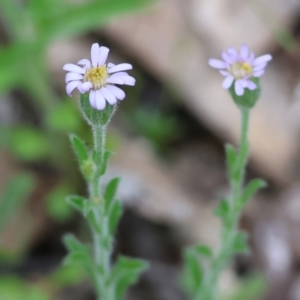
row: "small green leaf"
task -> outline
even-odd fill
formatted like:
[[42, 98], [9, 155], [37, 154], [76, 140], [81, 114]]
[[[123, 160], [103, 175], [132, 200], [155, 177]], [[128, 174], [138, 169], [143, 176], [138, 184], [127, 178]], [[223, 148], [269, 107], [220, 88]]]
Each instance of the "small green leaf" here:
[[120, 201], [116, 199], [111, 203], [110, 209], [108, 213], [109, 215], [109, 228], [111, 235], [113, 235], [120, 219], [122, 215], [123, 211], [123, 209]]
[[9, 181], [1, 195], [0, 204], [0, 233], [3, 228], [14, 212], [19, 209], [23, 201], [25, 201], [27, 197], [32, 190], [35, 182], [33, 177], [25, 173], [21, 173], [23, 174], [19, 174]]
[[116, 300], [121, 300], [129, 286], [135, 283], [142, 272], [144, 272], [148, 267], [148, 263], [142, 260], [129, 258], [123, 256], [119, 256], [117, 261], [113, 268], [109, 281], [109, 284], [114, 287], [116, 294]]
[[81, 212], [85, 211], [86, 203], [90, 201], [81, 196], [75, 195], [74, 195], [67, 196], [66, 201], [66, 202], [75, 209]]
[[224, 198], [224, 199], [221, 200], [217, 206], [213, 211], [214, 215], [219, 216], [224, 222], [228, 216], [230, 209], [228, 200]]
[[65, 234], [63, 238], [63, 240], [64, 244], [69, 251], [80, 251], [84, 249], [84, 250], [88, 250], [88, 247], [80, 242], [73, 234]]
[[88, 152], [86, 147], [84, 143], [79, 137], [74, 134], [71, 134], [70, 137], [70, 141], [73, 148], [78, 159], [80, 163], [82, 163], [86, 160], [88, 159]]
[[104, 195], [105, 203], [105, 210], [108, 211], [110, 207], [110, 205], [116, 194], [118, 186], [120, 182], [121, 178], [120, 177], [116, 177], [112, 179], [111, 179], [109, 183], [107, 184]]
[[248, 184], [243, 193], [241, 199], [239, 203], [240, 207], [243, 207], [247, 202], [258, 190], [266, 187], [267, 185], [267, 184], [264, 180], [260, 179], [254, 179]]
[[104, 173], [105, 174], [107, 167], [108, 160], [112, 154], [113, 153], [109, 151], [105, 151], [104, 155], [103, 156], [102, 168], [101, 168], [100, 173], [101, 177]]
[[233, 245], [233, 249], [234, 253], [240, 253], [247, 254], [249, 253], [249, 249], [247, 243], [248, 238], [248, 234], [246, 232], [242, 231], [241, 231], [239, 232], [238, 232], [235, 238]]
[[193, 248], [197, 254], [198, 253], [200, 255], [207, 256], [205, 257], [211, 258], [213, 254], [213, 253], [210, 247], [205, 245], [197, 245], [193, 247]]
[[191, 297], [194, 297], [196, 292], [199, 288], [202, 282], [203, 272], [200, 262], [199, 258], [199, 254], [195, 249], [195, 247], [190, 247], [186, 249], [185, 250], [183, 255], [184, 259], [184, 268], [181, 280], [183, 287], [186, 291]]

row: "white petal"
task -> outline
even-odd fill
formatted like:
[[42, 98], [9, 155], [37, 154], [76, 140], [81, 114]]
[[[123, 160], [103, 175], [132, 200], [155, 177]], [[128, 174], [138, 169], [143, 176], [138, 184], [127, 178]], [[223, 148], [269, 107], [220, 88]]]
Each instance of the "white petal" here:
[[73, 72], [81, 74], [85, 74], [85, 70], [82, 68], [74, 64], [66, 64], [63, 66], [63, 70], [70, 72]]
[[225, 89], [227, 89], [232, 85], [234, 78], [233, 76], [229, 76], [225, 78], [222, 84], [222, 87]]
[[240, 79], [239, 82], [243, 88], [247, 88], [248, 86], [248, 80], [246, 79]]
[[118, 76], [116, 75], [121, 76], [128, 76], [130, 75], [126, 72], [118, 72], [111, 75], [112, 76]]
[[222, 51], [221, 54], [222, 57], [225, 62], [229, 60], [230, 58], [227, 52], [226, 51]]
[[229, 76], [230, 74], [228, 71], [220, 70], [219, 69], [219, 73], [225, 76]]
[[255, 58], [255, 54], [252, 52], [251, 52], [248, 58], [248, 61], [250, 65], [254, 65], [253, 64]]
[[257, 71], [253, 72], [253, 76], [255, 77], [259, 77], [263, 75], [265, 71], [266, 70], [259, 70], [261, 71]]
[[101, 92], [104, 97], [108, 102], [108, 103], [112, 105], [116, 104], [117, 100], [115, 96], [110, 90], [105, 87], [103, 87], [102, 89], [101, 87]]
[[253, 68], [253, 71], [258, 71], [263, 69], [267, 66], [267, 62], [263, 63], [262, 63], [258, 65]]
[[96, 104], [96, 92], [95, 90], [91, 90], [89, 94], [89, 101], [91, 106], [95, 109], [97, 109]]
[[81, 86], [82, 91], [86, 92], [90, 90], [91, 88], [92, 90], [92, 86], [93, 87], [91, 82], [84, 82]]
[[81, 74], [75, 73], [69, 72], [71, 73], [67, 73], [65, 77], [65, 82], [68, 83], [70, 81], [83, 79], [83, 75]]
[[255, 59], [253, 63], [254, 66], [256, 66], [262, 63], [268, 62], [269, 61], [273, 58], [272, 57], [270, 54], [266, 54], [266, 55], [261, 56]]
[[117, 65], [113, 67], [108, 70], [108, 73], [112, 73], [122, 71], [128, 70], [132, 69], [132, 65], [127, 63], [123, 63], [118, 65]]
[[91, 66], [91, 62], [87, 59], [82, 59], [76, 63], [79, 65], [81, 65], [85, 67], [86, 68], [90, 68]]
[[249, 80], [248, 81], [248, 88], [251, 90], [255, 90], [257, 87], [257, 85], [253, 82]]
[[98, 64], [99, 66], [104, 65], [106, 61], [108, 56], [109, 50], [107, 47], [100, 47], [98, 62]]
[[73, 82], [69, 82], [66, 86], [66, 91], [69, 96], [71, 96], [72, 91], [76, 88], [77, 88], [77, 86], [82, 82], [78, 81], [71, 81]]
[[96, 106], [97, 110], [102, 110], [104, 109], [106, 105], [106, 101], [104, 97], [101, 92], [101, 90], [97, 90], [95, 91], [96, 97], [95, 96], [96, 100]]
[[247, 44], [242, 44], [240, 51], [240, 56], [245, 59], [246, 59], [249, 53], [249, 49]]
[[240, 80], [236, 80], [235, 82], [235, 86], [234, 86], [236, 94], [239, 96], [243, 95], [244, 93], [244, 89], [239, 81]]
[[117, 87], [112, 85], [107, 85], [106, 87], [114, 94], [117, 99], [122, 100], [125, 98], [125, 94], [124, 91]]
[[97, 67], [98, 60], [99, 56], [99, 45], [98, 43], [94, 43], [91, 48], [91, 57], [92, 65], [93, 67]]
[[135, 78], [134, 78], [131, 76], [126, 76], [122, 77], [123, 80], [125, 85], [134, 86], [136, 82]]
[[114, 67], [116, 65], [114, 64], [110, 62], [110, 63], [107, 64], [108, 68]]
[[208, 63], [211, 67], [219, 69], [225, 69], [226, 67], [226, 66], [225, 62], [220, 60], [214, 59], [209, 59]]
[[123, 81], [122, 77], [116, 76], [115, 77], [111, 76], [106, 80], [106, 83], [117, 84], [124, 84], [124, 79]]

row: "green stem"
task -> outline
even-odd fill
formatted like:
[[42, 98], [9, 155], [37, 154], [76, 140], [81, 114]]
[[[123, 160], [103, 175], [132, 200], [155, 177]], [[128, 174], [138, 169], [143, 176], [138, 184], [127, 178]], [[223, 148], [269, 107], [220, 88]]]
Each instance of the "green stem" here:
[[249, 119], [250, 113], [249, 109], [241, 108], [241, 129], [238, 156], [236, 158], [233, 175], [230, 179], [231, 187], [232, 191], [231, 200], [229, 203], [230, 207], [229, 216], [228, 214], [227, 222], [223, 223], [221, 245], [219, 250], [212, 259], [208, 270], [204, 274], [203, 282], [199, 288], [194, 298], [196, 300], [213, 300], [215, 297], [215, 293], [218, 280], [221, 273], [226, 267], [233, 254], [233, 243], [238, 232], [237, 228], [241, 212], [235, 208], [238, 206], [242, 191], [245, 169], [248, 156], [248, 137]]

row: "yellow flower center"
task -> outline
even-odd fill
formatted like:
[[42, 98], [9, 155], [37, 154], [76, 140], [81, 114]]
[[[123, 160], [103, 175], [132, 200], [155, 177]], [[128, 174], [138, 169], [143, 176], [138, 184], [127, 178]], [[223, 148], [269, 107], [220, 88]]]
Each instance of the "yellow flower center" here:
[[88, 81], [92, 83], [94, 89], [99, 89], [105, 86], [106, 85], [106, 81], [109, 76], [107, 69], [105, 65], [98, 67], [93, 67], [87, 70], [86, 74], [84, 76], [84, 81]]
[[249, 63], [245, 62], [237, 62], [233, 64], [232, 64], [229, 69], [230, 74], [236, 79], [241, 79], [247, 76], [247, 77], [252, 75], [252, 67]]

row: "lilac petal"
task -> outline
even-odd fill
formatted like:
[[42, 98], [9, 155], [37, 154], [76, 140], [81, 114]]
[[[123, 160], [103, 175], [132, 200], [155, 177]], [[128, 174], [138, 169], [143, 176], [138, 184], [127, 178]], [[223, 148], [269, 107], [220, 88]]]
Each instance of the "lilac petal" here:
[[96, 91], [94, 90], [90, 90], [89, 97], [89, 101], [91, 106], [95, 109], [97, 109], [96, 104]]
[[107, 64], [108, 68], [114, 67], [116, 65], [110, 62]]
[[227, 52], [231, 55], [237, 55], [238, 54], [236, 49], [232, 47], [231, 47], [227, 49]]
[[83, 75], [81, 74], [75, 73], [69, 72], [71, 73], [67, 73], [65, 77], [65, 82], [68, 83], [70, 81], [83, 79]]
[[123, 71], [127, 70], [132, 69], [132, 65], [127, 63], [121, 63], [123, 64], [119, 64], [113, 67], [108, 70], [108, 73], [112, 73], [116, 72]]
[[215, 59], [209, 59], [208, 64], [212, 67], [218, 69], [225, 69], [226, 67], [226, 63], [223, 61]]
[[98, 60], [99, 54], [99, 45], [98, 43], [94, 43], [91, 48], [91, 57], [92, 65], [93, 67], [97, 67]]
[[131, 76], [126, 76], [122, 77], [123, 80], [125, 85], [134, 86], [136, 82], [135, 78], [134, 78]]
[[253, 64], [255, 58], [255, 55], [252, 51], [249, 56], [248, 61], [250, 65], [254, 65]]
[[118, 72], [113, 74], [110, 76], [115, 76], [116, 75], [124, 77], [122, 76], [128, 76], [130, 75], [126, 72]]
[[267, 66], [267, 62], [263, 63], [262, 63], [258, 65], [253, 68], [253, 71], [258, 71], [263, 69]]
[[108, 56], [109, 50], [107, 47], [100, 47], [98, 62], [98, 64], [99, 66], [104, 65], [106, 61]]
[[122, 77], [116, 76], [110, 76], [106, 81], [106, 83], [118, 84], [122, 84], [120, 85], [124, 84], [124, 79], [123, 81]]
[[72, 91], [82, 82], [80, 81], [73, 81], [69, 82], [66, 86], [66, 91], [69, 96], [71, 96]]
[[91, 62], [87, 59], [82, 59], [78, 61], [77, 64], [80, 65], [81, 65], [85, 68], [90, 68], [91, 66]]
[[253, 90], [255, 90], [257, 87], [257, 85], [253, 82], [249, 80], [248, 81], [248, 89]]
[[230, 74], [228, 71], [220, 70], [219, 69], [219, 73], [225, 76], [229, 76]]
[[82, 68], [74, 64], [66, 64], [63, 66], [63, 70], [70, 72], [78, 73], [81, 74], [85, 74], [85, 70]]
[[114, 94], [117, 99], [122, 100], [125, 98], [125, 94], [124, 91], [117, 87], [112, 85], [107, 85], [107, 87], [106, 85], [107, 89], [111, 90], [109, 91], [112, 92]]
[[270, 61], [272, 58], [272, 56], [268, 54], [261, 56], [255, 59], [253, 63], [254, 66], [256, 66], [262, 63], [264, 63]]
[[240, 56], [245, 59], [246, 59], [249, 53], [249, 49], [247, 44], [242, 44], [240, 51]]
[[91, 82], [87, 81], [89, 82], [84, 82], [81, 86], [82, 91], [85, 92], [89, 91], [93, 87]]
[[227, 76], [224, 80], [222, 84], [222, 86], [224, 89], [228, 89], [232, 84], [234, 80], [234, 77], [232, 76]]
[[243, 88], [247, 88], [248, 86], [248, 80], [246, 79], [239, 79], [239, 82]]
[[240, 82], [240, 80], [236, 80], [235, 82], [235, 86], [234, 86], [236, 94], [239, 96], [242, 96], [244, 93], [244, 89]]
[[108, 103], [112, 105], [116, 104], [117, 100], [115, 96], [108, 88], [104, 87], [102, 89], [101, 87], [101, 92], [104, 97], [108, 102]]
[[230, 58], [230, 57], [226, 51], [222, 51], [221, 54], [222, 57], [225, 62], [229, 60]]
[[104, 97], [101, 92], [101, 90], [97, 90], [95, 91], [96, 97], [95, 95], [96, 102], [96, 106], [97, 110], [102, 110], [104, 109], [106, 105], [106, 101]]
[[259, 70], [261, 71], [257, 71], [253, 72], [253, 76], [255, 77], [259, 77], [263, 75], [265, 71], [266, 70]]

